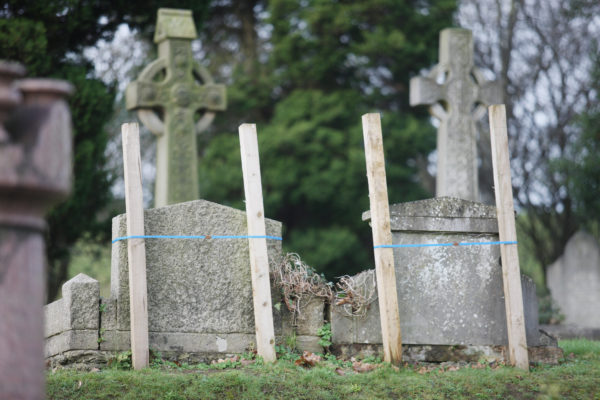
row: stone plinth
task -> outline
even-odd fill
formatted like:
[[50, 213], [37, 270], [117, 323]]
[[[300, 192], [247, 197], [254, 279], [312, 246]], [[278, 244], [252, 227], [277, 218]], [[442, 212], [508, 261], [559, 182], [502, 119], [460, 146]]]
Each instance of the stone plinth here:
[[[492, 346], [505, 346], [507, 342], [506, 321], [499, 245], [452, 246], [443, 247], [411, 247], [394, 249], [395, 264], [403, 344], [419, 348], [435, 346], [463, 346], [469, 352], [481, 345], [491, 352]], [[444, 197], [401, 204], [390, 205], [391, 225], [394, 244], [425, 244], [490, 242], [499, 240], [495, 207], [460, 199]], [[370, 312], [360, 321], [334, 321], [340, 314], [334, 306], [332, 312], [332, 330], [334, 343], [358, 342], [370, 345], [381, 342], [380, 327], [372, 323], [378, 319], [369, 313], [378, 314], [377, 307], [371, 306]], [[533, 347], [545, 344], [538, 328], [538, 316], [535, 286], [531, 279], [522, 276], [525, 319], [528, 345]], [[369, 212], [363, 215], [363, 220], [369, 220]]]
[[565, 316], [565, 324], [573, 325], [584, 328], [593, 328], [600, 329], [600, 280], [600, 246], [594, 237], [584, 232], [577, 232], [568, 242], [564, 253], [558, 260], [548, 267], [547, 282], [553, 298], [556, 302]]

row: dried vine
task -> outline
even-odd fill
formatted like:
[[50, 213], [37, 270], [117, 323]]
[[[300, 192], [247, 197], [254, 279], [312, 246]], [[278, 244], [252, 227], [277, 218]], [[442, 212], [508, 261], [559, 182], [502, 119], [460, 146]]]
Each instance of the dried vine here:
[[333, 296], [332, 287], [332, 283], [326, 281], [323, 275], [319, 275], [309, 266], [304, 263], [300, 258], [298, 254], [292, 253], [288, 253], [280, 264], [272, 272], [275, 284], [281, 288], [284, 303], [288, 309], [293, 314], [294, 322], [301, 313], [302, 303], [303, 299], [307, 301], [312, 297], [318, 297], [330, 300]]
[[335, 305], [340, 307], [347, 316], [357, 317], [364, 317], [368, 310], [369, 305], [377, 299], [377, 290], [375, 270], [368, 270], [354, 276], [344, 276], [340, 277], [339, 281], [336, 285], [337, 288]]

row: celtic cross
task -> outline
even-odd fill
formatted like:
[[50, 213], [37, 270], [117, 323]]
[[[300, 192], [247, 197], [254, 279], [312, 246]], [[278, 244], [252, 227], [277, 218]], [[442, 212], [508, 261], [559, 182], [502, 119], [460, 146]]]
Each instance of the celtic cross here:
[[[155, 207], [198, 199], [198, 179], [196, 134], [207, 128], [213, 120], [216, 111], [226, 110], [226, 93], [224, 85], [214, 84], [211, 75], [193, 59], [191, 42], [197, 36], [191, 12], [187, 10], [159, 9], [154, 40], [158, 45], [158, 59], [149, 64], [141, 73], [138, 79], [128, 86], [126, 92], [126, 109], [136, 110], [141, 121], [149, 130], [157, 136], [157, 166], [155, 190]], [[195, 117], [203, 113], [197, 122]]]
[[437, 164], [436, 197], [448, 196], [475, 201], [479, 201], [476, 137], [475, 122], [485, 114], [487, 105], [500, 103], [502, 99], [502, 87], [498, 81], [486, 81], [481, 72], [473, 65], [473, 42], [471, 30], [450, 28], [441, 31], [439, 49], [440, 62], [430, 72], [427, 77], [415, 77], [410, 80], [410, 102], [411, 106], [425, 104], [430, 105], [430, 113], [440, 120], [437, 139]]

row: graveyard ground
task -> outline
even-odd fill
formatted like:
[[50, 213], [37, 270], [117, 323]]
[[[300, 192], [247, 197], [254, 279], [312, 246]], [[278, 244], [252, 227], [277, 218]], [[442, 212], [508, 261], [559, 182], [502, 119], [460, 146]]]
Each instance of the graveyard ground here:
[[[152, 368], [140, 372], [117, 369], [128, 365], [122, 359], [109, 368], [88, 372], [61, 370], [47, 372], [47, 399], [290, 399], [333, 399], [408, 398], [431, 399], [451, 398], [480, 399], [552, 399], [557, 398], [600, 399], [600, 341], [570, 340], [559, 342], [565, 353], [565, 357], [558, 366], [536, 366], [528, 373], [513, 368], [479, 363], [471, 365], [405, 365], [398, 369], [366, 361], [354, 365], [332, 360], [319, 362], [312, 366], [295, 365], [292, 354], [286, 353], [276, 364], [240, 366], [240, 362], [227, 361], [217, 365], [181, 366], [155, 359]], [[366, 372], [355, 371], [373, 369]]]

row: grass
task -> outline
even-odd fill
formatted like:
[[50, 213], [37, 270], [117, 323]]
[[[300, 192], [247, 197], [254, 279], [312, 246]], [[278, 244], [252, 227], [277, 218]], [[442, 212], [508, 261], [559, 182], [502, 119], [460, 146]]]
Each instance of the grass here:
[[[171, 363], [154, 363], [156, 367], [140, 371], [125, 371], [109, 368], [96, 372], [59, 371], [47, 374], [47, 399], [54, 399], [294, 399], [396, 399], [400, 398], [439, 399], [453, 398], [464, 399], [600, 399], [600, 343], [584, 340], [572, 340], [559, 343], [565, 351], [566, 358], [559, 366], [537, 366], [528, 373], [509, 367], [473, 369], [465, 368], [450, 372], [443, 372], [439, 369], [425, 373], [418, 373], [418, 367], [409, 366], [398, 369], [384, 365], [370, 372], [355, 374], [349, 366], [338, 361], [323, 362], [312, 368], [300, 367], [289, 361], [279, 361], [275, 364], [257, 365], [220, 370], [206, 365], [196, 366], [183, 365], [179, 367]], [[338, 375], [339, 371], [344, 371], [345, 375]]]

